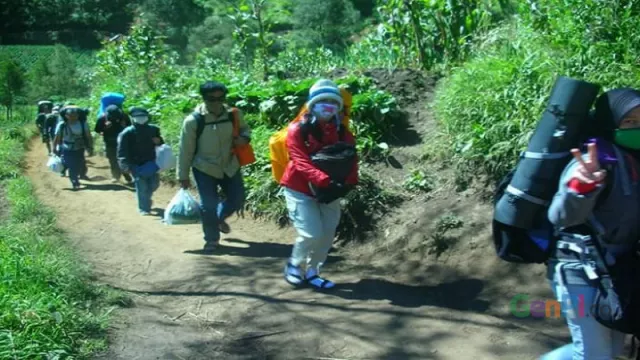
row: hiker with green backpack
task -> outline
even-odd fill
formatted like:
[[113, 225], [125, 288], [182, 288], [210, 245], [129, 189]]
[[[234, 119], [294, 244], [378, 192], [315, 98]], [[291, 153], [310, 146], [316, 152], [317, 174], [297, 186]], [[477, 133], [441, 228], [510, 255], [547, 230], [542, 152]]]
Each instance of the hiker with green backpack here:
[[[203, 252], [212, 252], [220, 241], [220, 233], [228, 233], [232, 230], [225, 220], [235, 212], [242, 209], [245, 197], [245, 191], [240, 162], [234, 151], [234, 147], [250, 144], [251, 131], [240, 110], [225, 104], [228, 91], [225, 85], [214, 81], [207, 81], [200, 86], [199, 91], [203, 102], [197, 106], [194, 112], [186, 117], [182, 125], [177, 163], [177, 178], [184, 190], [190, 187], [190, 171], [192, 171], [200, 195], [202, 223], [205, 244]], [[219, 202], [219, 188], [225, 193], [225, 201]]]
[[[494, 240], [498, 256], [504, 260], [516, 263], [544, 263], [547, 268], [547, 277], [570, 330], [572, 342], [542, 356], [540, 360], [613, 359], [623, 352], [626, 334], [640, 336], [640, 258], [637, 253], [640, 233], [640, 91], [627, 88], [609, 90], [597, 98], [598, 86], [564, 78], [557, 82], [546, 110], [516, 168], [498, 187], [494, 217]], [[589, 111], [595, 99], [595, 111]]]

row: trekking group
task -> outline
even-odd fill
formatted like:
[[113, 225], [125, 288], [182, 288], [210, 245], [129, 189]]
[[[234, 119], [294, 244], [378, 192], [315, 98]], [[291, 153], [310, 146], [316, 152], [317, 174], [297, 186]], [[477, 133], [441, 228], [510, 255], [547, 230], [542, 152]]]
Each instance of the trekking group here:
[[[513, 263], [543, 263], [547, 266], [548, 280], [563, 310], [573, 342], [540, 357], [546, 360], [579, 359], [612, 359], [624, 352], [625, 334], [640, 335], [640, 263], [638, 255], [638, 242], [640, 235], [640, 91], [624, 88], [610, 90], [598, 96], [599, 86], [561, 76], [554, 88], [547, 108], [517, 166], [501, 183], [496, 194], [493, 226], [495, 247], [500, 258]], [[317, 289], [328, 289], [336, 285], [319, 274], [330, 250], [341, 215], [340, 200], [358, 184], [358, 162], [354, 136], [349, 129], [350, 95], [330, 80], [320, 80], [312, 86], [306, 103], [288, 126], [272, 136], [270, 146], [273, 176], [281, 186], [289, 216], [297, 233], [291, 254], [284, 267], [284, 279], [293, 286], [307, 285]], [[244, 207], [245, 191], [241, 168], [254, 161], [251, 145], [251, 130], [239, 109], [226, 105], [228, 89], [221, 83], [209, 81], [200, 86], [201, 103], [183, 121], [175, 164], [177, 180], [184, 191], [191, 187], [191, 175], [197, 186], [200, 200], [198, 212], [201, 217], [205, 252], [215, 252], [222, 234], [232, 231], [225, 219]], [[153, 119], [145, 108], [133, 107], [126, 112], [121, 109], [125, 97], [105, 96], [94, 131], [103, 137], [113, 181], [124, 180], [135, 185], [139, 212], [145, 216], [151, 211], [152, 195], [159, 185], [158, 148], [166, 147], [158, 127], [149, 123]], [[70, 104], [60, 107], [42, 101], [37, 123], [48, 152], [61, 156], [63, 176], [67, 170], [73, 189], [80, 189], [80, 180], [88, 178], [85, 154], [93, 154], [93, 140], [87, 124], [87, 111]], [[575, 317], [576, 305], [571, 299], [584, 298], [584, 308], [595, 309], [593, 316]]]
[[[174, 157], [147, 109], [134, 106], [125, 111], [123, 107], [125, 96], [118, 93], [106, 93], [102, 98], [94, 132], [102, 137], [113, 183], [119, 183], [123, 177], [125, 184], [135, 186], [138, 210], [142, 216], [152, 213], [152, 197], [160, 184], [159, 171], [175, 168], [181, 190], [174, 200], [187, 198], [193, 176], [200, 198], [197, 211], [204, 235], [203, 253], [214, 253], [223, 233], [229, 233], [231, 229], [226, 219], [244, 207], [245, 191], [241, 168], [255, 161], [251, 141], [251, 130], [240, 110], [226, 104], [228, 91], [225, 85], [214, 81], [207, 81], [199, 87], [202, 102], [184, 119], [178, 142], [178, 154]], [[274, 136], [270, 145], [273, 156], [274, 176], [282, 186], [289, 215], [298, 234], [289, 260], [284, 265], [284, 279], [294, 286], [308, 285], [318, 290], [332, 288], [335, 284], [319, 275], [331, 247], [340, 218], [340, 200], [358, 184], [358, 161], [354, 137], [348, 128], [349, 118], [349, 94], [330, 80], [322, 79], [311, 88], [308, 99], [294, 120]], [[94, 141], [88, 123], [88, 110], [72, 104], [56, 105], [49, 101], [40, 101], [38, 105], [37, 125], [49, 156], [48, 166], [52, 170], [70, 178], [72, 191], [82, 190], [81, 180], [89, 181], [86, 157], [94, 155]], [[172, 201], [165, 211], [165, 219], [170, 215], [180, 216], [192, 210], [186, 201]]]

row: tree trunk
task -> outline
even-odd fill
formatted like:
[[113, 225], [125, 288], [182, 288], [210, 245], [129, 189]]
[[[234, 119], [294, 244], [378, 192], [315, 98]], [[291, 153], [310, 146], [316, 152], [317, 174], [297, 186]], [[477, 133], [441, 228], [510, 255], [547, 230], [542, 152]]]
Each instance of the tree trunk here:
[[264, 82], [268, 80], [269, 71], [268, 58], [268, 51], [265, 38], [265, 28], [261, 14], [262, 14], [263, 1], [252, 1], [254, 13], [258, 23], [259, 39], [260, 46], [261, 50], [261, 54], [263, 65], [263, 74]]

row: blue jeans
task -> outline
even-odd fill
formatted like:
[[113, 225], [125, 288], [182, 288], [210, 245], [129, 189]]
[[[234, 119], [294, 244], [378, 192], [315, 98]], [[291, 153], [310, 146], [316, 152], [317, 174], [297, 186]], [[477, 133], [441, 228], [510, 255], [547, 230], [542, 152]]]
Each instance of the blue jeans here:
[[69, 176], [72, 186], [80, 186], [79, 178], [82, 174], [83, 170], [86, 166], [86, 162], [83, 150], [63, 150], [62, 155], [63, 165], [67, 168], [69, 172]]
[[[221, 179], [217, 179], [198, 170], [194, 167], [193, 172], [200, 198], [202, 218], [202, 224], [205, 242], [218, 242], [220, 239], [220, 234], [218, 226], [220, 220], [224, 220], [243, 207], [244, 203], [245, 190], [241, 171], [239, 170], [231, 177], [225, 176]], [[219, 203], [218, 185], [225, 194], [225, 200]]]
[[565, 285], [571, 303], [574, 316], [570, 317], [566, 313], [567, 305], [566, 301], [567, 295], [560, 287], [558, 279], [559, 274], [556, 273], [552, 286], [562, 309], [563, 315], [566, 319], [572, 338], [572, 342], [542, 356], [539, 360], [610, 360], [621, 354], [624, 350], [625, 334], [608, 328], [600, 324], [590, 313], [596, 293], [596, 288], [586, 285]]
[[141, 176], [136, 174], [134, 177], [137, 198], [138, 204], [138, 208], [140, 212], [151, 212], [151, 207], [152, 195], [158, 188], [160, 183], [159, 180], [159, 176], [156, 172], [156, 174], [149, 176]]

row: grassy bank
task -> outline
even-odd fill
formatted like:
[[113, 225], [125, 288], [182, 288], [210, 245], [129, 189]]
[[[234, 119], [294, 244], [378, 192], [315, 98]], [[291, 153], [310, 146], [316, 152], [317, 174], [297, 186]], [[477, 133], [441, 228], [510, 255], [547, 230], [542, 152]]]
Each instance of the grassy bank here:
[[0, 217], [0, 359], [33, 359], [84, 358], [106, 347], [107, 307], [112, 298], [106, 291], [89, 283], [87, 269], [65, 248], [63, 235], [56, 227], [56, 220], [53, 212], [45, 207], [36, 199], [33, 188], [28, 179], [22, 175], [22, 165], [27, 143], [33, 132], [22, 124], [0, 123], [0, 192]]
[[640, 2], [627, 0], [614, 3], [602, 0], [586, 2], [577, 0], [539, 0], [535, 11], [524, 5], [519, 10], [519, 16], [506, 22], [500, 27], [484, 35], [475, 43], [469, 61], [452, 70], [440, 85], [435, 97], [435, 113], [442, 127], [444, 143], [433, 148], [445, 149], [443, 154], [457, 166], [459, 176], [472, 180], [484, 175], [493, 180], [499, 179], [515, 165], [519, 152], [525, 148], [534, 129], [542, 115], [555, 80], [559, 76], [567, 76], [600, 84], [605, 91], [615, 87], [640, 87], [640, 77], [636, 67], [640, 53], [640, 42], [636, 41], [640, 22]]

